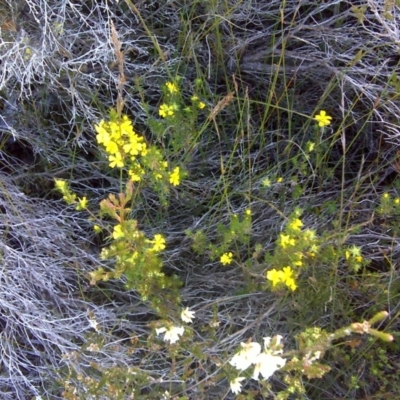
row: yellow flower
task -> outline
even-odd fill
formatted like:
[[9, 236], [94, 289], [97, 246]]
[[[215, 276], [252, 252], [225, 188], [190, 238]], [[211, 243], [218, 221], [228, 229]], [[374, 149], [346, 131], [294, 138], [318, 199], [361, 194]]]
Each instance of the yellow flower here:
[[284, 267], [283, 270], [283, 274], [282, 279], [283, 281], [287, 281], [288, 279], [292, 279], [293, 277], [293, 269], [292, 271], [291, 267]]
[[78, 200], [78, 203], [76, 207], [76, 210], [81, 211], [79, 210], [83, 210], [87, 208], [88, 202], [86, 196], [82, 197], [84, 198]]
[[282, 271], [277, 271], [275, 268], [267, 272], [266, 278], [271, 281], [273, 287], [275, 287], [278, 283], [282, 282], [282, 278], [283, 274]]
[[251, 213], [251, 209], [246, 209], [245, 213], [246, 213], [247, 216], [251, 216], [252, 212]]
[[149, 240], [148, 242], [153, 244], [153, 247], [149, 250], [152, 251], [160, 251], [164, 250], [166, 246], [165, 243], [165, 238], [160, 234], [156, 234], [153, 240]]
[[314, 149], [315, 145], [316, 144], [310, 141], [308, 141], [306, 145], [306, 148], [307, 152], [312, 152]]
[[118, 153], [119, 153], [119, 149], [118, 145], [115, 141], [111, 140], [110, 140], [105, 144], [104, 144], [106, 152], [110, 154], [115, 155]]
[[279, 237], [279, 243], [280, 247], [285, 248], [289, 245], [290, 246], [296, 245], [295, 244], [295, 240], [288, 235], [281, 233]]
[[296, 218], [297, 219], [293, 219], [289, 224], [289, 228], [296, 231], [300, 231], [300, 229], [303, 225], [302, 221], [300, 219]]
[[178, 167], [176, 167], [170, 175], [169, 181], [172, 185], [177, 186], [180, 184], [180, 168]]
[[277, 178], [277, 183], [282, 183], [283, 182], [283, 178], [282, 177], [278, 177], [280, 178]]
[[327, 111], [321, 110], [319, 114], [314, 117], [314, 119], [319, 123], [317, 124], [321, 127], [327, 126], [331, 123], [332, 117], [328, 116], [326, 112]]
[[99, 125], [94, 125], [96, 132], [97, 132], [96, 139], [99, 144], [106, 144], [110, 139], [110, 135], [107, 129], [107, 123], [103, 120], [101, 121], [100, 121]]
[[400, 204], [400, 198], [396, 198], [394, 201], [394, 202], [396, 205]]
[[357, 246], [353, 245], [355, 246], [352, 246], [349, 250], [352, 256], [355, 257], [361, 256], [361, 248]]
[[314, 241], [316, 238], [316, 234], [315, 230], [313, 230], [307, 229], [303, 231], [304, 238], [310, 241]]
[[139, 136], [135, 133], [134, 132], [129, 135], [129, 137], [128, 142], [124, 144], [123, 149], [124, 151], [132, 156], [137, 156], [140, 152], [143, 157], [143, 153], [146, 149], [146, 143], [144, 143], [144, 141], [143, 137]]
[[119, 152], [114, 155], [110, 155], [109, 158], [109, 166], [112, 168], [116, 167], [120, 168], [124, 167], [124, 162], [121, 153], [120, 154]]
[[297, 289], [297, 286], [294, 280], [295, 279], [290, 278], [288, 279], [287, 279], [285, 283], [286, 283], [286, 286], [290, 288], [293, 292], [294, 291]]
[[172, 82], [167, 82], [166, 85], [167, 90], [172, 94], [177, 93], [178, 93], [178, 88], [176, 84]]
[[198, 108], [200, 109], [204, 109], [206, 105], [204, 102], [200, 101], [198, 104]]
[[63, 194], [68, 191], [68, 186], [66, 181], [61, 179], [55, 179], [55, 185], [58, 190]]
[[119, 224], [115, 226], [114, 227], [112, 236], [114, 240], [116, 240], [124, 237], [124, 233], [120, 224]]
[[170, 106], [166, 104], [162, 104], [160, 107], [159, 111], [159, 115], [165, 118], [169, 116], [173, 116], [174, 114], [174, 106]]
[[265, 178], [262, 182], [262, 185], [265, 187], [269, 187], [271, 186], [271, 182], [269, 178]]
[[93, 229], [96, 233], [100, 233], [102, 230], [100, 226], [99, 225], [95, 225], [94, 224]]
[[233, 256], [232, 252], [227, 252], [229, 253], [224, 253], [220, 258], [220, 262], [224, 265], [228, 265], [232, 263], [233, 257]]

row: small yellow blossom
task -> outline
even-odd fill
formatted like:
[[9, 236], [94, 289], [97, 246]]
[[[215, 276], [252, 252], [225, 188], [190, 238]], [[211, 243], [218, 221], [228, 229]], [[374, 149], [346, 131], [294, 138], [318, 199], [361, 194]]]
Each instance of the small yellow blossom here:
[[280, 247], [285, 248], [288, 246], [294, 246], [295, 244], [295, 240], [288, 235], [281, 233], [279, 237], [279, 241], [278, 243]]
[[274, 287], [279, 283], [283, 283], [293, 291], [296, 290], [297, 286], [293, 277], [293, 270], [289, 267], [285, 267], [282, 271], [278, 271], [275, 269], [268, 271], [266, 275], [267, 279], [271, 281], [273, 287]]
[[262, 185], [267, 188], [271, 186], [271, 180], [269, 178], [265, 178], [262, 182]]
[[310, 141], [308, 141], [306, 145], [306, 151], [310, 153], [314, 150], [315, 146], [315, 143]]
[[75, 193], [71, 193], [68, 191], [66, 191], [63, 197], [63, 200], [67, 202], [67, 204], [71, 205], [75, 203], [76, 201], [76, 195]]
[[159, 113], [160, 116], [165, 118], [169, 116], [173, 116], [174, 114], [174, 107], [166, 104], [163, 104], [160, 106]]
[[331, 123], [332, 117], [328, 116], [326, 112], [327, 111], [321, 110], [319, 114], [314, 117], [314, 119], [319, 123], [317, 124], [321, 127], [327, 126]]
[[384, 193], [382, 197], [385, 199], [389, 199], [390, 195], [386, 192], [387, 193]]
[[303, 231], [304, 238], [310, 241], [314, 241], [316, 238], [316, 234], [315, 230], [313, 230], [307, 229]]
[[233, 257], [233, 256], [232, 252], [227, 252], [229, 253], [224, 253], [220, 258], [220, 262], [224, 265], [228, 265], [232, 263]]
[[115, 226], [114, 227], [112, 236], [114, 240], [116, 240], [124, 237], [124, 233], [120, 224], [119, 224]]
[[119, 168], [123, 168], [124, 167], [124, 163], [122, 155], [119, 152], [114, 155], [110, 155], [109, 158], [109, 165], [111, 168], [115, 168], [115, 167]]
[[153, 251], [157, 251], [156, 252], [164, 250], [166, 247], [165, 242], [166, 242], [164, 237], [160, 234], [156, 234], [153, 240], [149, 240], [148, 242], [153, 244], [153, 247], [149, 250]]
[[178, 93], [178, 88], [176, 84], [172, 82], [167, 82], [166, 85], [166, 87], [169, 92], [169, 93], [174, 94], [174, 93]]
[[290, 228], [295, 231], [300, 231], [300, 229], [303, 225], [302, 221], [299, 219], [298, 218], [291, 220], [289, 224], [289, 228]]
[[289, 267], [285, 267], [284, 269], [283, 267], [283, 272], [282, 281], [293, 291], [297, 288], [293, 276], [293, 270]]
[[62, 193], [66, 193], [64, 192], [68, 191], [68, 186], [66, 181], [61, 179], [55, 179], [55, 185], [58, 190]]
[[78, 200], [78, 203], [76, 207], [76, 210], [80, 211], [86, 209], [88, 204], [88, 202], [86, 196], [84, 196], [84, 197]]
[[251, 209], [246, 209], [245, 213], [246, 213], [247, 216], [251, 216], [252, 212], [251, 213]]
[[278, 283], [282, 282], [282, 271], [277, 271], [275, 268], [267, 272], [267, 276], [266, 274], [267, 279], [271, 281], [273, 287], [275, 287]]
[[178, 167], [176, 167], [170, 175], [169, 181], [172, 185], [177, 186], [180, 184], [180, 168]]
[[357, 246], [353, 245], [355, 246], [352, 246], [349, 250], [352, 256], [354, 257], [361, 256], [361, 248]]
[[294, 261], [293, 264], [294, 266], [301, 267], [303, 264], [304, 263], [300, 260], [296, 261]]
[[206, 106], [207, 105], [203, 102], [201, 100], [198, 104], [198, 108], [200, 109], [204, 109]]
[[396, 198], [395, 200], [394, 198], [394, 202], [396, 205], [400, 204], [400, 198]]
[[100, 226], [99, 225], [95, 225], [94, 224], [93, 229], [96, 233], [100, 233], [102, 230]]
[[283, 181], [283, 177], [279, 177], [278, 179], [277, 177], [277, 183], [282, 183]]
[[134, 182], [139, 182], [141, 179], [141, 175], [139, 175], [136, 171], [130, 170], [129, 169], [128, 173], [131, 181]]

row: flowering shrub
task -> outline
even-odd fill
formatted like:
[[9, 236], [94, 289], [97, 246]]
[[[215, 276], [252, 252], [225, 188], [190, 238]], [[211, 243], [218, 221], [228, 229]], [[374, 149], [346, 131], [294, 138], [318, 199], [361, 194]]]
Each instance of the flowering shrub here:
[[[171, 169], [166, 156], [167, 152], [149, 143], [133, 129], [132, 123], [126, 115], [119, 117], [115, 111], [111, 111], [109, 121], [102, 120], [95, 125], [97, 142], [106, 152], [110, 169], [121, 169], [121, 175], [127, 182], [119, 195], [112, 194], [100, 202], [100, 215], [91, 214], [93, 229], [97, 232], [108, 232], [107, 241], [100, 254], [101, 260], [111, 260], [114, 266], [108, 270], [102, 266], [89, 274], [91, 284], [124, 277], [126, 288], [136, 290], [161, 318], [148, 324], [154, 332], [148, 338], [148, 345], [154, 349], [164, 348], [174, 362], [190, 348], [192, 354], [187, 357], [184, 378], [192, 373], [189, 366], [197, 360], [210, 360], [209, 352], [197, 342], [194, 328], [184, 325], [194, 323], [195, 312], [186, 307], [180, 311], [179, 317], [182, 322], [177, 323], [176, 307], [180, 307], [180, 291], [181, 283], [177, 277], [163, 272], [163, 252], [168, 248], [167, 239], [162, 233], [147, 234], [131, 216], [135, 198], [143, 187], [154, 188], [159, 194], [163, 204], [172, 187], [179, 186], [186, 173], [177, 164]], [[211, 241], [204, 230], [187, 230], [186, 234], [192, 241], [192, 249], [197, 253], [225, 266], [231, 265], [234, 260], [253, 281], [262, 278], [265, 282], [261, 288], [280, 293], [288, 288], [294, 297], [302, 288], [301, 280], [311, 267], [319, 263], [332, 262], [332, 257], [342, 258], [349, 268], [356, 273], [369, 262], [362, 257], [360, 247], [334, 243], [325, 239], [330, 233], [318, 235], [316, 230], [308, 228], [301, 209], [297, 208], [287, 217], [283, 228], [276, 237], [272, 251], [267, 252], [261, 243], [252, 243], [253, 211], [249, 207], [240, 214], [230, 213], [225, 222], [216, 224], [215, 235]], [[323, 377], [331, 368], [320, 361], [334, 341], [352, 334], [369, 334], [385, 341], [392, 341], [392, 336], [372, 328], [372, 324], [387, 317], [387, 313], [381, 313], [369, 321], [349, 325], [330, 334], [320, 328], [306, 329], [297, 335], [298, 349], [284, 352], [281, 335], [263, 337], [263, 347], [256, 341], [242, 342], [236, 354], [226, 354], [226, 362], [218, 361], [222, 375], [228, 378], [231, 392], [240, 394], [251, 381], [257, 381], [263, 391], [269, 388], [268, 380], [277, 372], [283, 374], [287, 388], [276, 395], [278, 399], [288, 399], [292, 394], [305, 395], [302, 376], [310, 379]], [[184, 124], [178, 129], [177, 124], [186, 112], [192, 125], [198, 111], [206, 107], [196, 94], [191, 97], [192, 107], [186, 106], [180, 92], [178, 81], [165, 84], [163, 102], [157, 111], [162, 120], [150, 119], [149, 127], [167, 149], [168, 143], [161, 141], [161, 131], [167, 122], [177, 128], [177, 135], [171, 141], [174, 155], [181, 151], [187, 138], [183, 133], [190, 125]], [[65, 180], [56, 180], [56, 187], [68, 204], [75, 206], [76, 210], [89, 212], [87, 196], [77, 197]], [[275, 178], [263, 178], [262, 187], [271, 190], [284, 188], [285, 182], [283, 176], [275, 175]], [[330, 124], [331, 118], [322, 110], [315, 118], [321, 129]], [[312, 162], [310, 155], [318, 144], [308, 141], [303, 155], [305, 163]], [[211, 334], [207, 344], [212, 347], [214, 335], [220, 324], [218, 320], [208, 323]], [[100, 335], [101, 331], [98, 321], [92, 318], [89, 325]], [[100, 351], [101, 345], [92, 343], [87, 351]], [[257, 268], [262, 258], [263, 273], [259, 275]], [[145, 379], [145, 373], [138, 374], [138, 379]], [[382, 200], [388, 202], [388, 196], [384, 196]], [[111, 226], [108, 220], [115, 221]]]

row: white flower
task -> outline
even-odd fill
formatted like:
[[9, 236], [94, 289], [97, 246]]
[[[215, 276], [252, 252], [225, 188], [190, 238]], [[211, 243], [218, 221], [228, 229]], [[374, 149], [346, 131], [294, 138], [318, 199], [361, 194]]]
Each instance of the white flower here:
[[240, 382], [246, 378], [244, 377], [236, 377], [232, 382], [231, 380], [230, 385], [231, 391], [235, 394], [237, 394], [241, 392], [241, 384]]
[[94, 319], [89, 319], [90, 328], [91, 326], [96, 332], [100, 332], [99, 325], [98, 327], [98, 322]]
[[182, 336], [184, 332], [184, 328], [182, 327], [173, 327], [167, 328], [164, 327], [156, 329], [156, 334], [158, 335], [165, 332], [164, 339], [164, 341], [169, 342], [172, 344], [179, 340], [179, 336]]
[[[284, 338], [280, 335], [277, 335], [273, 338], [269, 337], [265, 337], [263, 338], [264, 342], [264, 348], [265, 352], [270, 353], [274, 355], [280, 354], [283, 352], [282, 347], [283, 349], [283, 344], [281, 344], [281, 340]], [[271, 340], [272, 342], [272, 346], [271, 345]], [[271, 347], [272, 348], [272, 352], [271, 349]]]
[[253, 375], [253, 379], [258, 380], [260, 373], [264, 379], [268, 379], [275, 371], [281, 368], [285, 365], [286, 361], [284, 358], [263, 352], [257, 356], [257, 359], [255, 363], [255, 367]]
[[235, 354], [230, 362], [230, 364], [239, 370], [244, 370], [248, 368], [251, 364], [255, 364], [257, 357], [261, 351], [261, 346], [257, 342], [245, 343], [241, 342], [242, 349], [239, 353]]
[[194, 311], [190, 311], [188, 307], [181, 312], [181, 317], [182, 321], [186, 322], [187, 323], [191, 323], [195, 313]]

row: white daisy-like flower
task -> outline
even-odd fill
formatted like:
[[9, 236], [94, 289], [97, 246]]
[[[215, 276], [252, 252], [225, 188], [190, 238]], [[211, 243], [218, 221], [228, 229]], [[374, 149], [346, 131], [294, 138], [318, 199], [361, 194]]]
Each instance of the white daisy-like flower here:
[[260, 374], [265, 379], [267, 379], [274, 374], [273, 373], [281, 368], [285, 365], [286, 361], [284, 358], [263, 352], [257, 356], [257, 358], [253, 375], [253, 379], [258, 380]]
[[156, 334], [158, 335], [162, 333], [165, 333], [164, 337], [164, 341], [169, 342], [172, 344], [178, 341], [179, 340], [179, 336], [182, 336], [184, 332], [184, 327], [173, 327], [165, 328], [167, 327], [163, 327], [161, 328], [157, 328], [156, 330]]
[[244, 377], [236, 377], [232, 382], [231, 380], [230, 385], [231, 391], [235, 394], [237, 394], [241, 392], [241, 386], [242, 386], [240, 382], [244, 380], [246, 378]]
[[188, 307], [182, 311], [180, 315], [182, 320], [183, 321], [187, 323], [191, 323], [194, 317], [195, 313], [194, 311], [190, 311]]
[[235, 354], [230, 362], [230, 364], [239, 370], [244, 370], [248, 368], [251, 364], [255, 364], [257, 357], [261, 352], [261, 348], [260, 344], [256, 342], [245, 343], [241, 342], [242, 349], [236, 354]]

